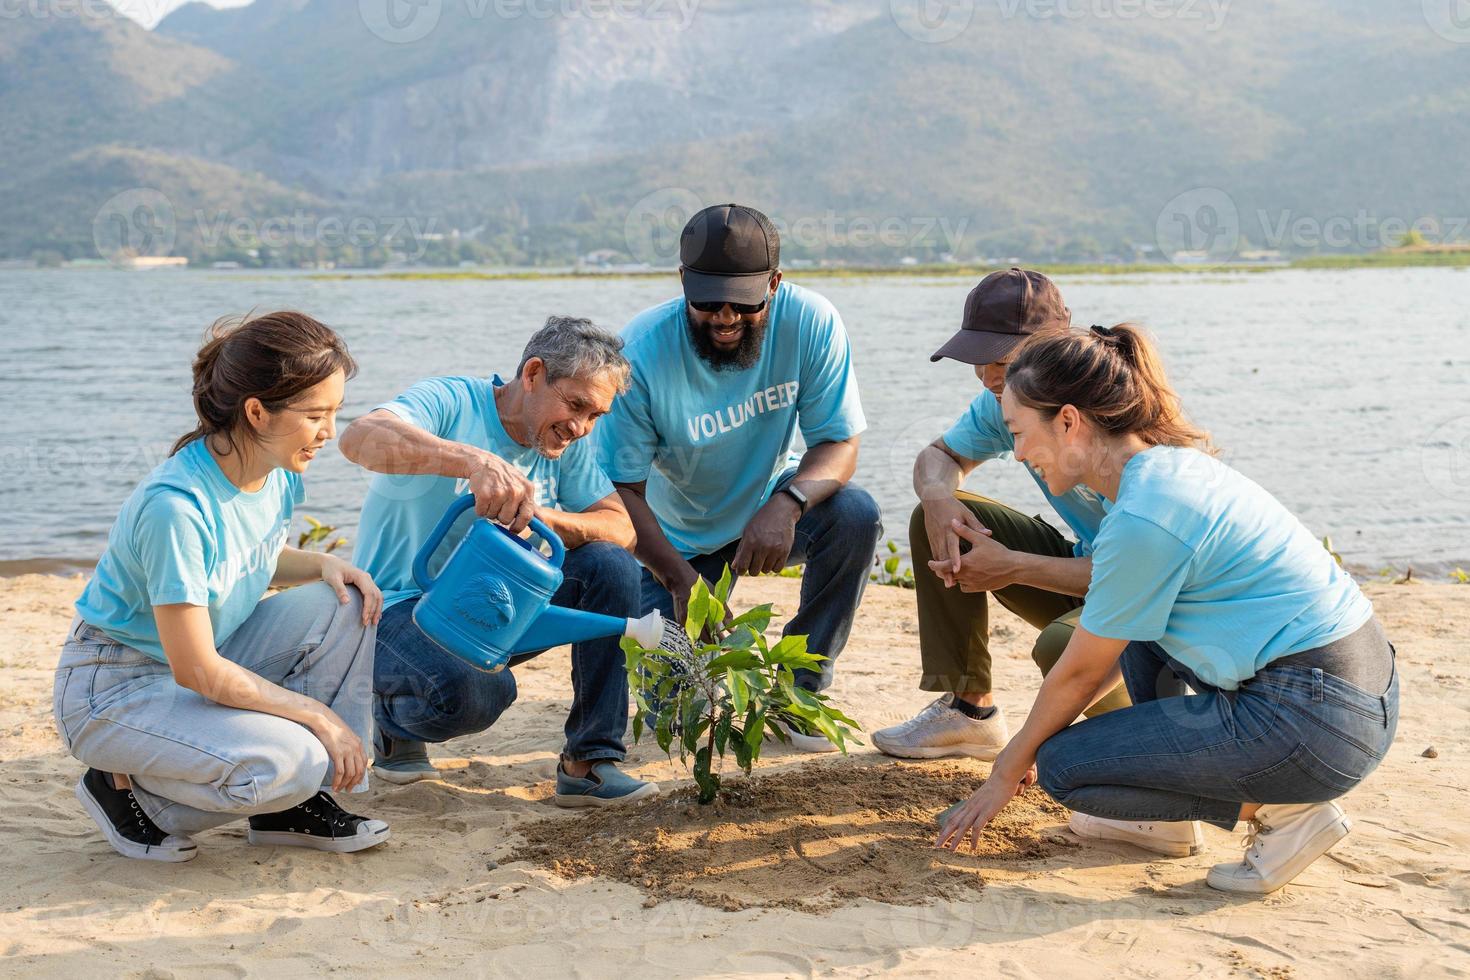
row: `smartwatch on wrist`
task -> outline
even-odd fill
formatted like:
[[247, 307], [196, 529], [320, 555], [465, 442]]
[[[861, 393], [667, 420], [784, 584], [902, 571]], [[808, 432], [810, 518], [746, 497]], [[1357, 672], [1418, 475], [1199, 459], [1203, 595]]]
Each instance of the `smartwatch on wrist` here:
[[777, 491], [788, 495], [797, 502], [800, 514], [804, 514], [807, 508], [808, 500], [807, 496], [798, 489], [792, 484], [788, 484]]

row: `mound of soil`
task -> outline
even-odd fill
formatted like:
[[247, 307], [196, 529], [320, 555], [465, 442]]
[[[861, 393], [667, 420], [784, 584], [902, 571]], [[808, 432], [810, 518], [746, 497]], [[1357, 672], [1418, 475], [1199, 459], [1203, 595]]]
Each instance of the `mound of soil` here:
[[1024, 867], [1073, 845], [1059, 834], [1068, 812], [1033, 786], [1011, 803], [982, 833], [977, 854], [936, 851], [937, 814], [983, 784], [982, 765], [968, 760], [907, 763], [871, 757], [804, 764], [795, 768], [742, 780], [728, 778], [718, 801], [700, 807], [691, 786], [646, 803], [533, 822], [519, 829], [526, 841], [515, 856], [569, 879], [597, 876], [632, 884], [650, 893], [649, 904], [680, 897], [727, 910], [757, 907], [786, 907], [821, 912], [865, 898], [892, 904], [917, 904], [983, 888], [986, 869]]

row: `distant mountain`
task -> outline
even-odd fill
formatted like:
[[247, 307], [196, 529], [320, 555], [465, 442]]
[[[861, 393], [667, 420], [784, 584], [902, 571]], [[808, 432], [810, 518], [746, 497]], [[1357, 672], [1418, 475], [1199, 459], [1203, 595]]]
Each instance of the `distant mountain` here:
[[[394, 8], [428, 20], [371, 18], [374, 5], [326, 0], [262, 0], [235, 10], [188, 3], [150, 33], [123, 19], [18, 17], [0, 35], [0, 256], [95, 256], [99, 245], [168, 246], [179, 255], [271, 260], [385, 261], [393, 250], [438, 261], [561, 263], [600, 249], [612, 260], [667, 261], [680, 217], [694, 205], [738, 198], [764, 207], [787, 231], [787, 255], [878, 262], [943, 255], [1086, 258], [1131, 254], [1129, 242], [1198, 249], [1220, 240], [1298, 251], [1375, 248], [1384, 220], [1470, 216], [1470, 192], [1461, 163], [1470, 147], [1470, 47], [1432, 30], [1419, 3], [1391, 5], [1369, 0], [1176, 0], [1161, 5], [1172, 17], [1124, 16], [1135, 4], [977, 0], [969, 26], [945, 43], [924, 43], [946, 29], [919, 17], [920, 0], [644, 0], [642, 18], [608, 15], [626, 5], [468, 0]], [[161, 196], [175, 223], [170, 236], [127, 236], [137, 197]], [[342, 253], [335, 229], [356, 219], [366, 238]], [[1046, 16], [1057, 11], [1113, 11], [1113, 16]], [[274, 247], [260, 231], [292, 226]]]

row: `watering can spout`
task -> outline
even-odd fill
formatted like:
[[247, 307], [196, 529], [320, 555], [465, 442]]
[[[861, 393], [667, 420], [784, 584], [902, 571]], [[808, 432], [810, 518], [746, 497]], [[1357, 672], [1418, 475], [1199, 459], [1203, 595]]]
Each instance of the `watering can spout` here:
[[541, 650], [556, 646], [612, 636], [631, 636], [645, 648], [657, 648], [663, 636], [665, 621], [657, 611], [637, 619], [608, 616], [549, 605], [514, 644], [510, 653], [516, 655]]

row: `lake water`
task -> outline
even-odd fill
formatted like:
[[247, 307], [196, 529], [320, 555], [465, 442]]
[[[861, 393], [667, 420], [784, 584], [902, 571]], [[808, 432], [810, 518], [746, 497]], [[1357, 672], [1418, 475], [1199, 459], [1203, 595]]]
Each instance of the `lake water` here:
[[[612, 327], [676, 292], [676, 278], [513, 281], [400, 281], [374, 278], [318, 279], [300, 273], [0, 270], [0, 414], [0, 573], [77, 566], [96, 560], [121, 501], [191, 423], [189, 364], [206, 326], [220, 314], [294, 306], [322, 319], [344, 333], [362, 369], [350, 386], [343, 424], [425, 375], [514, 371], [524, 339], [552, 312], [585, 316]], [[1079, 322], [1143, 321], [1156, 333], [1190, 415], [1213, 432], [1228, 461], [1271, 490], [1363, 574], [1412, 563], [1418, 575], [1441, 576], [1470, 557], [1470, 271], [1425, 269], [1073, 278], [1060, 283]], [[969, 281], [919, 278], [824, 278], [792, 275], [830, 297], [850, 330], [868, 422], [857, 479], [881, 500], [889, 536], [903, 542], [912, 505], [911, 464], [917, 450], [943, 431], [981, 389], [967, 366], [927, 358], [955, 330]], [[340, 526], [350, 538], [368, 477], [330, 448], [309, 470], [307, 514]], [[1007, 461], [981, 466], [967, 486], [1035, 513], [1044, 510], [1039, 493], [1018, 465]]]

